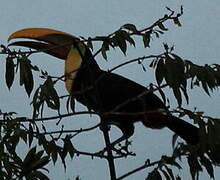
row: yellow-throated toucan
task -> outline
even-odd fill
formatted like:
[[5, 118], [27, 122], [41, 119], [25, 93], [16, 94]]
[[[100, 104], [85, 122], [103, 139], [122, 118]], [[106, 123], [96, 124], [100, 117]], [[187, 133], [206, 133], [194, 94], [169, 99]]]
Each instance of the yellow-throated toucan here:
[[28, 38], [36, 41], [19, 41], [11, 43], [10, 45], [22, 46], [32, 48], [47, 53], [51, 55], [65, 60], [66, 87], [69, 93], [75, 96], [76, 100], [96, 112], [110, 112], [115, 109], [115, 112], [111, 113], [104, 113], [106, 122], [117, 125], [121, 130], [123, 134], [121, 139], [130, 137], [134, 131], [134, 122], [138, 122], [140, 121], [147, 127], [157, 129], [167, 127], [181, 137], [190, 144], [195, 144], [199, 142], [198, 128], [170, 114], [163, 102], [153, 93], [149, 91], [143, 86], [136, 83], [126, 78], [116, 74], [104, 71], [100, 69], [88, 47], [77, 38], [67, 33], [55, 30], [43, 28], [30, 28], [17, 31], [9, 36], [9, 40], [17, 38]]

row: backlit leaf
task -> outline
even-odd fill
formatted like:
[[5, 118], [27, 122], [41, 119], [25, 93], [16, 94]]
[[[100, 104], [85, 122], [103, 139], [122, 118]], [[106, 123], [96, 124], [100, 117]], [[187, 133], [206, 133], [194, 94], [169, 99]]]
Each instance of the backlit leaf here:
[[147, 48], [145, 47], [150, 47], [150, 44], [151, 32], [147, 32], [145, 33], [144, 33], [142, 37], [143, 37], [143, 39], [144, 47]]
[[178, 17], [174, 17], [173, 19], [174, 23], [175, 24], [179, 26], [182, 26], [180, 22]]
[[170, 179], [169, 175], [165, 170], [161, 169], [160, 170], [163, 174], [165, 176], [166, 180], [171, 180], [171, 177]]
[[30, 63], [30, 60], [26, 59], [26, 57], [22, 57], [24, 58], [20, 59], [20, 64], [19, 62], [20, 68], [20, 85], [24, 85], [25, 87], [26, 93], [27, 91], [27, 93], [29, 97], [33, 89], [34, 83], [33, 76]]
[[181, 93], [179, 88], [172, 88], [173, 90], [174, 95], [177, 101], [179, 106], [181, 106], [182, 102], [182, 100]]
[[158, 22], [158, 26], [161, 30], [165, 31], [168, 31], [168, 29], [163, 25], [164, 24], [160, 22], [159, 24]]
[[162, 58], [158, 61], [157, 66], [155, 71], [155, 75], [158, 86], [159, 85], [161, 84], [164, 78], [166, 71], [164, 64], [164, 60]]
[[9, 57], [7, 57], [6, 60], [6, 69], [5, 78], [7, 87], [10, 89], [13, 83], [14, 79], [15, 70], [13, 69], [15, 68], [14, 65], [13, 59]]
[[205, 166], [206, 169], [211, 178], [214, 178], [214, 171], [213, 166], [210, 161], [209, 159], [208, 159], [204, 156], [202, 156], [200, 160], [201, 164], [204, 166]]
[[135, 33], [136, 32], [138, 31], [135, 25], [131, 24], [126, 24], [122, 26], [122, 27]]
[[159, 172], [157, 171], [159, 170], [154, 169], [153, 171], [149, 173], [146, 179], [147, 180], [162, 180], [162, 178]]
[[190, 169], [191, 176], [193, 180], [196, 180], [199, 176], [199, 172], [202, 171], [202, 168], [198, 161], [196, 157], [190, 156], [187, 158]]
[[174, 177], [172, 169], [171, 169], [166, 166], [165, 167], [168, 173], [172, 180], [175, 180], [175, 177]]

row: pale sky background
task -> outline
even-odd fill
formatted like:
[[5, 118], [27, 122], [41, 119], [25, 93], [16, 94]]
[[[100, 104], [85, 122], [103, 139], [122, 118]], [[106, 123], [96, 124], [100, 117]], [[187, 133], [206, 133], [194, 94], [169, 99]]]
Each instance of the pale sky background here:
[[[67, 0], [40, 0], [36, 1], [24, 0], [5, 1], [5, 0], [1, 2], [0, 13], [0, 43], [6, 45], [8, 35], [17, 30], [30, 27], [46, 27], [64, 31], [78, 36], [93, 37], [96, 35], [106, 35], [114, 31], [122, 25], [126, 23], [133, 23], [140, 29], [150, 24], [164, 15], [166, 6], [178, 11], [182, 4], [184, 8], [184, 14], [181, 18], [182, 28], [175, 26], [171, 23], [167, 24], [169, 31], [158, 40], [154, 39], [150, 49], [145, 49], [137, 43], [137, 47], [128, 49], [130, 50], [126, 58], [119, 51], [108, 52], [109, 62], [104, 61], [101, 56], [96, 57], [97, 61], [103, 69], [109, 69], [122, 62], [129, 59], [152, 53], [160, 53], [163, 49], [162, 43], [165, 42], [171, 45], [175, 45], [175, 52], [184, 58], [192, 60], [194, 63], [205, 64], [219, 63], [220, 55], [220, 39], [219, 35], [220, 29], [220, 5], [218, 0], [196, 0], [192, 1], [188, 0], [156, 0], [152, 1], [142, 0], [133, 1], [123, 0], [92, 0], [83, 0], [79, 1]], [[116, 166], [119, 176], [130, 170], [143, 164], [148, 157], [153, 161], [159, 159], [161, 155], [165, 154], [169, 155], [172, 151], [171, 143], [172, 133], [167, 129], [159, 131], [146, 129], [139, 122], [136, 126], [135, 133], [131, 138], [133, 142], [131, 149], [138, 155], [124, 160], [116, 161]], [[78, 174], [83, 180], [96, 179], [101, 180], [108, 179], [108, 175], [107, 162], [102, 159], [96, 159], [92, 160], [88, 157], [78, 157], [68, 162], [66, 174], [60, 162], [53, 166], [53, 164], [49, 165], [51, 179], [74, 179]], [[0, 97], [0, 109], [3, 111], [16, 111], [19, 116], [31, 115], [30, 100], [24, 92], [23, 88], [19, 87], [18, 83], [13, 84], [11, 91], [9, 93], [4, 80], [5, 62], [3, 56], [1, 56], [0, 67], [0, 86], [1, 90]], [[199, 90], [190, 91], [190, 104], [186, 108], [198, 107], [198, 109], [214, 117], [219, 117], [219, 103], [220, 101], [219, 90], [212, 94], [211, 99], [203, 92]], [[102, 147], [103, 139], [100, 131], [82, 134], [79, 138], [74, 139], [74, 143], [79, 150], [92, 151], [98, 150]], [[122, 68], [116, 72], [133, 80], [141, 84], [146, 85], [155, 81], [152, 71], [142, 72], [137, 64]], [[37, 64], [43, 69], [47, 69], [51, 75], [62, 75], [63, 71], [63, 62], [45, 54], [32, 55], [33, 64]], [[67, 129], [87, 128], [92, 122], [94, 125], [94, 119], [89, 116], [84, 116], [80, 117], [74, 117], [62, 121]], [[128, 180], [137, 179], [144, 179], [149, 171], [145, 170], [139, 173], [129, 177]], [[62, 95], [66, 93], [62, 83], [57, 88]], [[112, 139], [119, 135], [118, 130], [113, 128]], [[187, 170], [180, 174], [185, 176], [185, 179], [191, 179]], [[220, 179], [220, 171], [216, 168], [216, 179]], [[48, 111], [46, 115], [55, 115], [53, 111]], [[173, 101], [174, 107], [176, 105], [172, 95], [168, 94]], [[79, 105], [77, 109], [82, 110], [83, 107]], [[55, 125], [52, 123], [49, 125], [52, 129]], [[201, 179], [207, 179], [207, 176], [202, 176]], [[38, 81], [34, 87], [37, 87]]]

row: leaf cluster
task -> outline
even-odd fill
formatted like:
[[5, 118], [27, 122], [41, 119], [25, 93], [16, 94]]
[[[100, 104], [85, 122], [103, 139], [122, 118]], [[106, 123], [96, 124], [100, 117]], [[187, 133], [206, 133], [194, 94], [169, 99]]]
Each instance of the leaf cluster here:
[[[102, 43], [101, 48], [97, 51], [100, 52], [106, 61], [108, 57], [106, 52], [110, 50], [110, 48], [119, 48], [121, 52], [125, 55], [126, 55], [127, 49], [128, 44], [129, 44], [135, 47], [135, 37], [140, 37], [142, 40], [144, 47], [150, 47], [150, 43], [153, 37], [159, 38], [160, 36], [161, 35], [165, 33], [168, 29], [165, 24], [166, 22], [171, 21], [176, 25], [181, 26], [179, 19], [182, 16], [183, 12], [183, 7], [181, 7], [180, 12], [175, 14], [175, 12], [169, 8], [167, 8], [168, 12], [168, 14], [166, 14], [161, 18], [156, 21], [151, 25], [146, 28], [140, 29], [138, 29], [135, 25], [130, 23], [122, 25], [119, 29], [112, 33], [106, 36], [97, 36], [94, 38], [88, 37], [90, 38], [86, 39], [82, 37], [83, 41], [87, 42], [87, 46], [92, 49], [93, 49], [93, 42], [96, 41], [101, 41]], [[97, 53], [94, 54], [97, 55]]]
[[175, 173], [173, 171], [172, 167], [176, 167], [178, 170], [182, 169], [182, 168], [178, 162], [176, 161], [175, 157], [171, 156], [172, 157], [166, 156], [162, 156], [160, 161], [158, 161], [157, 165], [150, 173], [149, 171], [147, 178], [146, 176], [146, 180], [160, 180], [164, 179], [169, 180], [181, 180], [181, 177], [179, 175], [175, 175]]
[[31, 144], [30, 141], [32, 141], [28, 133], [23, 124], [18, 121], [14, 121], [13, 117], [14, 113], [13, 112], [9, 113], [1, 113], [4, 123], [0, 123], [1, 136], [0, 147], [0, 175], [1, 179], [6, 180], [10, 179], [10, 180], [14, 179], [39, 180], [46, 180], [50, 179], [41, 171], [44, 170], [49, 171], [44, 167], [49, 163], [50, 159], [49, 155], [44, 155], [44, 150], [37, 151], [36, 147], [30, 149], [27, 153], [23, 160], [17, 152], [17, 147], [22, 141], [26, 143], [29, 141], [29, 145]]
[[214, 167], [220, 165], [220, 156], [218, 152], [219, 152], [220, 148], [220, 130], [219, 132], [220, 124], [220, 120], [218, 119], [207, 116], [206, 115], [205, 117], [203, 112], [195, 111], [189, 111], [191, 110], [181, 108], [181, 110], [177, 112], [179, 113], [181, 117], [183, 116], [187, 116], [199, 125], [200, 143], [196, 146], [185, 145], [181, 143], [178, 143], [174, 148], [174, 156], [179, 157], [183, 156], [183, 155], [187, 157], [188, 164], [189, 166], [192, 179], [198, 179], [201, 172], [205, 169], [211, 178], [214, 178]]
[[47, 78], [43, 84], [38, 87], [33, 96], [33, 102], [32, 100], [33, 110], [33, 119], [37, 118], [40, 113], [42, 118], [43, 114], [44, 104], [46, 104], [50, 109], [57, 110], [59, 114], [60, 106], [60, 99], [56, 90], [54, 87], [54, 82], [53, 82], [51, 77], [46, 75], [48, 74], [46, 73], [44, 74], [48, 77]]
[[[220, 66], [217, 64], [200, 66], [195, 64], [189, 60], [185, 60], [176, 54], [172, 52], [174, 47], [169, 48], [168, 45], [164, 44], [165, 50], [164, 54], [156, 58], [151, 62], [150, 67], [155, 68], [155, 75], [157, 83], [159, 87], [164, 83], [168, 85], [173, 91], [173, 93], [178, 103], [180, 108], [182, 104], [182, 96], [186, 97], [185, 98], [187, 103], [189, 103], [189, 98], [187, 90], [187, 85], [190, 84], [191, 89], [196, 87], [200, 87], [204, 90], [206, 94], [210, 95], [210, 93], [217, 89], [220, 85]], [[161, 92], [163, 100], [166, 96]]]
[[[8, 48], [8, 55], [6, 59], [6, 64], [5, 79], [7, 87], [10, 89], [14, 81], [15, 77], [15, 72], [16, 74], [19, 69], [20, 85], [20, 86], [24, 86], [27, 94], [30, 96], [34, 86], [33, 71], [39, 71], [39, 70], [37, 66], [32, 66], [31, 62], [28, 58], [28, 56], [20, 52], [16, 53], [17, 52], [11, 52]], [[16, 63], [14, 62], [15, 60], [16, 62]]]

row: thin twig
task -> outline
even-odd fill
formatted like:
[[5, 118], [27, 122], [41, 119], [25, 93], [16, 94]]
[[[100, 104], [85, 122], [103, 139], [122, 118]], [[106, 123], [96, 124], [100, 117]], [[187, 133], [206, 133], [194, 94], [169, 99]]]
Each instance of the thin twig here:
[[133, 62], [143, 61], [145, 59], [157, 58], [163, 55], [164, 53], [157, 55], [152, 55], [139, 57], [134, 59], [129, 60], [116, 66], [109, 70], [108, 71], [108, 72], [112, 72], [117, 69], [128, 64], [135, 63]]
[[[76, 130], [65, 130], [53, 131], [41, 133], [39, 134], [42, 135], [54, 134], [67, 133], [78, 133], [90, 131], [95, 129], [100, 126], [100, 123], [97, 124], [97, 125], [87, 128], [81, 129], [83, 128]], [[35, 133], [34, 131], [33, 133]]]
[[150, 163], [146, 163], [143, 165], [137, 168], [133, 169], [133, 170], [128, 172], [116, 179], [117, 180], [121, 180], [131, 175], [140, 171], [144, 169], [155, 165], [160, 163], [162, 160], [160, 160]]
[[[75, 115], [90, 114], [99, 115], [99, 113], [98, 112], [88, 111], [79, 111], [81, 112], [76, 112], [64, 114], [62, 114], [55, 116], [46, 117], [42, 118], [38, 118], [34, 119], [35, 123], [37, 121], [46, 121], [58, 119], [68, 117]], [[17, 117], [19, 118], [12, 119], [12, 121], [23, 122], [33, 122], [33, 119], [31, 119], [24, 117]], [[3, 122], [3, 123], [5, 122], [9, 122], [6, 120], [2, 119], [1, 118], [0, 123]]]

